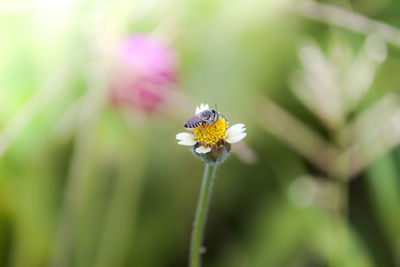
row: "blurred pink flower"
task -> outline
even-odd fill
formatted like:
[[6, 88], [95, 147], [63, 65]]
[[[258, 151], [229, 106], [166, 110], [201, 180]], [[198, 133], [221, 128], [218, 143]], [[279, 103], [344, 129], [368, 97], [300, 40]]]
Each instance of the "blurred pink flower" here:
[[147, 112], [155, 111], [159, 107], [165, 102], [168, 95], [174, 87], [177, 82], [178, 74], [178, 63], [177, 56], [174, 50], [162, 41], [143, 35], [138, 35], [129, 38], [122, 43], [117, 54], [117, 59], [116, 72], [111, 84], [110, 91], [111, 102], [117, 107], [126, 106], [140, 109]]

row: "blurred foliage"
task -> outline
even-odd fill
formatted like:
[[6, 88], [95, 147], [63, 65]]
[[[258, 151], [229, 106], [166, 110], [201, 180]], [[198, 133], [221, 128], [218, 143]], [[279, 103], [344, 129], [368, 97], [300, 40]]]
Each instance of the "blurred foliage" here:
[[[3, 1], [0, 5], [0, 200], [0, 266], [24, 267], [55, 266], [186, 266], [191, 228], [204, 165], [187, 150], [176, 144], [174, 137], [196, 106], [202, 102], [214, 105], [233, 123], [242, 122], [246, 124], [248, 135], [244, 141], [257, 159], [250, 164], [234, 154], [218, 170], [205, 237], [204, 266], [400, 266], [400, 157], [398, 127], [400, 105], [397, 101], [400, 81], [400, 47], [382, 40], [388, 54], [369, 69], [357, 69], [351, 73], [348, 67], [362, 57], [367, 36], [348, 29], [308, 19], [294, 1], [196, 1], [78, 1]], [[124, 37], [140, 33], [164, 39], [178, 52], [180, 67], [178, 91], [180, 101], [170, 101], [158, 113], [146, 114], [136, 109], [115, 108], [108, 98], [109, 83], [115, 68], [112, 62], [117, 43]], [[306, 45], [317, 49], [339, 77], [349, 76], [348, 81], [370, 81], [361, 99], [348, 110], [338, 124], [326, 124], [325, 115], [309, 107], [293, 87], [295, 73], [307, 73], [307, 64], [302, 61], [300, 52]], [[271, 126], [264, 127], [260, 121], [265, 96], [291, 115], [299, 124], [324, 138], [341, 153], [345, 153], [361, 140], [365, 147], [350, 157], [337, 157], [344, 165], [331, 164], [328, 170], [319, 168], [307, 153], [308, 143], [293, 147], [289, 140], [302, 139], [297, 130], [281, 133]], [[400, 5], [398, 1], [340, 1], [318, 1], [359, 14], [393, 27], [400, 27]], [[334, 100], [324, 93], [318, 103], [329, 104]], [[284, 123], [277, 115], [273, 125], [284, 130]], [[384, 103], [378, 113], [368, 112], [372, 106]], [[305, 84], [310, 86], [320, 77], [311, 75]], [[345, 167], [353, 167], [364, 162], [352, 175]], [[321, 150], [316, 158], [325, 158], [329, 151]], [[377, 36], [387, 28], [375, 28]], [[374, 139], [369, 139], [368, 133], [376, 131]], [[380, 102], [386, 96], [389, 102]]]

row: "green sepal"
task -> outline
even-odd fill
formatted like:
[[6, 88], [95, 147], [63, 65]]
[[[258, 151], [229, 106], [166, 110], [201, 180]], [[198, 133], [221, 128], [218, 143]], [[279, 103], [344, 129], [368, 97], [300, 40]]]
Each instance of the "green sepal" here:
[[201, 154], [196, 152], [195, 149], [201, 146], [201, 144], [197, 143], [191, 150], [193, 154], [199, 158], [204, 162], [208, 164], [212, 164], [214, 165], [219, 164], [225, 161], [229, 156], [231, 149], [231, 144], [225, 142], [221, 143], [220, 143], [213, 147], [211, 151], [205, 154]]

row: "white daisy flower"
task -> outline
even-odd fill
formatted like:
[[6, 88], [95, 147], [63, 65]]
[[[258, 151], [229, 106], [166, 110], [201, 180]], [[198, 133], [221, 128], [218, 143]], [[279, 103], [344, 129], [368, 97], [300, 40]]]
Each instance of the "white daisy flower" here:
[[243, 131], [247, 130], [242, 123], [236, 124], [229, 128], [228, 127], [228, 121], [217, 111], [210, 110], [208, 105], [203, 103], [198, 107], [196, 107], [195, 116], [191, 119], [199, 123], [194, 125], [199, 127], [192, 128], [190, 133], [186, 132], [178, 133], [175, 138], [179, 140], [178, 144], [188, 146], [192, 146], [196, 154], [213, 154], [217, 158], [222, 151], [229, 153], [231, 144], [241, 141], [247, 134]]

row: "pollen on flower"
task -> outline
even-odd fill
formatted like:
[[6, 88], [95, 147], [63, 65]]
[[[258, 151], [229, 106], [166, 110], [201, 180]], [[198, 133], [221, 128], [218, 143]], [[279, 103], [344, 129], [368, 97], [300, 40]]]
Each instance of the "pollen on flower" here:
[[206, 146], [215, 146], [219, 141], [224, 140], [225, 140], [225, 133], [228, 126], [228, 122], [226, 122], [223, 118], [219, 118], [215, 123], [214, 125], [206, 125], [204, 124], [194, 129], [193, 132], [197, 140], [197, 142], [201, 143]]

